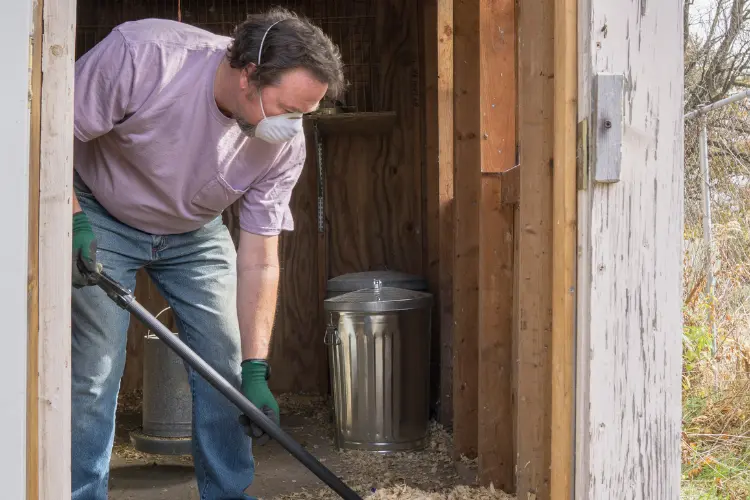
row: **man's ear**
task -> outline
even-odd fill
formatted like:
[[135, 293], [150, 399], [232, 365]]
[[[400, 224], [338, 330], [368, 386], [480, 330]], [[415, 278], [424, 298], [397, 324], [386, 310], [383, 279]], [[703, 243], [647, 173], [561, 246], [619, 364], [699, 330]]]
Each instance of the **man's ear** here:
[[246, 91], [250, 89], [251, 85], [249, 80], [250, 76], [254, 73], [257, 67], [254, 63], [250, 63], [242, 69], [241, 74], [241, 78], [240, 85], [241, 90]]

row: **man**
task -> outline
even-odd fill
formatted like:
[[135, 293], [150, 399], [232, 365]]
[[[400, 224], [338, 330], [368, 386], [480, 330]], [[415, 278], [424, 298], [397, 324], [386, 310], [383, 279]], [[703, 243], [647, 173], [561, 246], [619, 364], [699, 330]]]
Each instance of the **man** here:
[[[72, 499], [77, 500], [106, 499], [117, 395], [124, 366], [129, 316], [86, 279], [98, 266], [126, 287], [134, 289], [137, 269], [145, 268], [174, 311], [181, 338], [255, 404], [278, 417], [278, 405], [267, 386], [267, 357], [275, 310], [279, 271], [276, 242], [280, 231], [294, 229], [288, 202], [306, 158], [301, 114], [315, 110], [325, 94], [335, 97], [343, 88], [342, 64], [338, 50], [319, 28], [283, 9], [249, 17], [229, 39], [176, 21], [150, 19], [122, 24], [77, 61], [75, 87], [75, 170], [73, 206], [72, 391]], [[201, 500], [245, 499], [254, 471], [249, 430], [238, 423], [240, 412], [198, 374], [188, 371], [193, 400], [193, 456]], [[223, 210], [239, 199], [241, 235], [237, 252], [220, 216]]]

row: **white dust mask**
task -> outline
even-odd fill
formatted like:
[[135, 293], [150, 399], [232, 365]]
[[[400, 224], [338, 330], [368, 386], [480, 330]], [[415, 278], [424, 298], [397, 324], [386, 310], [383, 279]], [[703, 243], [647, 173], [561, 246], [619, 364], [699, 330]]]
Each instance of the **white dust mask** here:
[[[270, 117], [266, 117], [262, 101], [262, 93], [259, 89], [259, 98], [263, 119], [255, 126], [254, 136], [267, 142], [274, 144], [278, 144], [286, 142], [290, 140], [303, 130], [303, 113], [287, 113]], [[277, 21], [270, 26], [264, 34], [259, 47], [258, 66], [261, 64], [261, 56], [263, 44], [266, 36], [272, 27], [280, 21]]]
[[303, 130], [303, 113], [287, 113], [270, 117], [266, 117], [263, 107], [262, 100], [262, 95], [259, 96], [262, 112], [264, 117], [257, 125], [254, 132], [254, 136], [267, 142], [274, 144], [278, 144], [286, 142], [290, 140]]

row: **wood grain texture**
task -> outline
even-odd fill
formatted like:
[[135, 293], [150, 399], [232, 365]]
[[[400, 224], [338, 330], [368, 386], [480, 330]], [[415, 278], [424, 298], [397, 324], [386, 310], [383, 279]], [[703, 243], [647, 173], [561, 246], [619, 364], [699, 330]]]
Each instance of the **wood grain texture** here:
[[438, 29], [437, 25], [438, 7], [436, 0], [419, 1], [419, 18], [423, 24], [419, 32], [420, 58], [420, 86], [422, 90], [420, 98], [423, 111], [420, 122], [423, 144], [423, 155], [424, 167], [423, 172], [422, 213], [423, 224], [422, 241], [422, 258], [429, 291], [433, 293], [434, 299], [431, 318], [430, 375], [432, 382], [430, 388], [430, 410], [440, 422], [445, 422], [442, 418], [440, 358], [441, 345], [440, 332], [440, 319], [441, 299], [439, 291], [440, 268], [439, 263], [439, 208], [438, 185], [439, 169], [438, 144], [439, 138], [437, 89], [438, 85]]
[[40, 195], [40, 150], [41, 128], [42, 52], [43, 0], [38, 0], [33, 3], [33, 27], [31, 35], [32, 50], [31, 69], [31, 89], [29, 195], [28, 248], [27, 324], [28, 330], [27, 363], [27, 388], [26, 469], [26, 500], [37, 500], [39, 496], [39, 385], [39, 223]]
[[578, 419], [579, 440], [576, 473], [576, 498], [676, 499], [680, 498], [681, 334], [683, 187], [683, 113], [682, 23], [670, 24], [669, 20], [682, 19], [682, 3], [592, 0], [579, 5], [583, 42], [580, 52], [580, 94], [579, 120], [591, 115], [591, 75], [603, 72], [626, 74], [623, 125], [622, 170], [620, 183], [604, 185], [591, 182], [579, 194], [579, 274]]
[[422, 274], [422, 187], [420, 122], [421, 109], [419, 79], [419, 64], [418, 11], [416, 2], [389, 1], [377, 2], [375, 40], [380, 68], [375, 99], [377, 109], [396, 111], [397, 121], [390, 136], [326, 136], [325, 147], [327, 215], [331, 231], [327, 242], [330, 278], [346, 273], [386, 268], [411, 273]]
[[447, 426], [451, 426], [453, 410], [452, 387], [452, 337], [453, 205], [453, 0], [426, 0], [420, 3], [423, 8], [424, 28], [423, 42], [424, 118], [425, 150], [424, 154], [425, 228], [423, 243], [424, 259], [431, 293], [435, 295], [435, 306], [433, 310], [433, 343], [431, 376], [438, 392], [432, 395], [437, 403], [437, 417], [439, 422]]
[[455, 220], [454, 243], [454, 354], [453, 380], [454, 406], [453, 426], [455, 454], [475, 457], [477, 453], [478, 427], [478, 391], [479, 247], [479, 217], [481, 162], [481, 121], [477, 113], [481, 106], [480, 83], [480, 61], [476, 52], [479, 42], [479, 0], [457, 0], [454, 4], [454, 45], [455, 135], [454, 214]]
[[46, 0], [43, 7], [42, 67], [40, 149], [39, 272], [39, 439], [39, 499], [69, 500], [71, 492], [70, 388], [71, 384], [70, 359], [71, 272], [72, 252], [70, 237], [72, 230], [73, 128], [73, 103], [76, 0]]
[[575, 364], [575, 275], [576, 258], [577, 118], [577, 0], [566, 0], [556, 3], [554, 37], [555, 42], [554, 117], [553, 220], [552, 241], [553, 247], [552, 298], [551, 389], [552, 396], [550, 497], [562, 500], [572, 498], [574, 478], [574, 414], [575, 392], [573, 373]]
[[438, 100], [439, 104], [437, 121], [439, 125], [438, 138], [438, 149], [439, 173], [438, 177], [439, 217], [439, 257], [440, 277], [439, 281], [440, 311], [440, 384], [441, 420], [446, 425], [452, 424], [453, 364], [453, 314], [454, 308], [453, 293], [454, 265], [454, 86], [453, 70], [454, 66], [454, 39], [453, 0], [438, 0], [437, 26], [440, 33], [438, 40]]
[[517, 165], [512, 168], [503, 172], [502, 171], [501, 203], [506, 204], [518, 204], [520, 197], [519, 189], [520, 185], [520, 166]]
[[390, 134], [397, 119], [395, 112], [363, 112], [359, 113], [342, 113], [332, 114], [306, 115], [304, 119], [306, 123], [317, 121], [321, 134], [338, 134], [342, 135], [353, 134], [359, 135], [382, 134]]
[[517, 394], [517, 494], [522, 498], [533, 493], [539, 500], [549, 498], [550, 464], [550, 350], [552, 311], [552, 192], [554, 102], [553, 97], [554, 60], [553, 55], [554, 13], [552, 0], [528, 0], [519, 5], [518, 15], [519, 73], [518, 89], [519, 109], [520, 184], [519, 245], [519, 312]]
[[479, 116], [481, 127], [481, 172], [504, 172], [514, 167], [516, 152], [516, 30], [516, 9], [514, 0], [482, 0], [478, 3], [479, 13], [479, 35], [473, 56], [479, 58], [479, 81], [480, 101]]
[[505, 492], [514, 492], [514, 479], [515, 452], [513, 414], [514, 408], [512, 391], [513, 337], [514, 215], [515, 206], [499, 204], [503, 177], [496, 174], [482, 174], [480, 229], [480, 297], [478, 387], [479, 400], [478, 425], [478, 453], [479, 479], [482, 484], [491, 484]]
[[281, 277], [276, 318], [272, 340], [269, 360], [273, 375], [269, 382], [271, 389], [278, 393], [295, 391], [317, 393], [325, 393], [327, 389], [327, 361], [322, 328], [322, 293], [318, 270], [320, 253], [318, 249], [316, 172], [314, 145], [312, 133], [306, 133], [307, 143], [307, 156], [306, 163], [291, 200], [291, 209], [294, 215], [295, 230], [282, 234], [280, 244]]
[[478, 410], [478, 453], [480, 482], [493, 485], [507, 492], [514, 491], [514, 464], [515, 466], [512, 386], [513, 342], [513, 270], [514, 266], [513, 233], [514, 206], [502, 204], [502, 189], [505, 176], [500, 173], [512, 169], [515, 163], [516, 125], [516, 56], [515, 5], [513, 0], [491, 1], [484, 0], [479, 3], [479, 44], [472, 53], [479, 58], [480, 76], [479, 86], [480, 106], [475, 112], [481, 125], [481, 201], [479, 219], [479, 259]]

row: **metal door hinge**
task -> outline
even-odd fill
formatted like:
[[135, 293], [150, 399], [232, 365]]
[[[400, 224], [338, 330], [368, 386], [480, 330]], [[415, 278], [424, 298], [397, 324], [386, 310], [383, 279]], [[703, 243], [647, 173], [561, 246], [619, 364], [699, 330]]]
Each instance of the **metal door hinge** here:
[[584, 118], [577, 126], [577, 143], [576, 152], [577, 174], [577, 190], [586, 190], [588, 185], [589, 163], [588, 120]]

